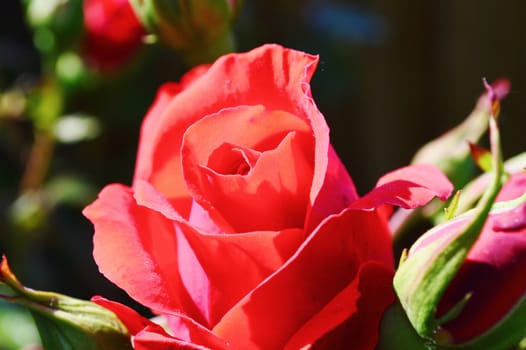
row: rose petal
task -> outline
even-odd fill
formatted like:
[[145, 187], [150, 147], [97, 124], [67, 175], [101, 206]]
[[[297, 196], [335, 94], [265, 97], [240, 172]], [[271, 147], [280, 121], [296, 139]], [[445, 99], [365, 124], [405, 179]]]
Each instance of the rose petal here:
[[[149, 109], [144, 119], [142, 124], [136, 163], [135, 168], [134, 182], [138, 180], [148, 180], [155, 184], [161, 188], [169, 189], [172, 196], [183, 196], [187, 194], [179, 165], [175, 162], [170, 161], [170, 157], [174, 156], [177, 160], [177, 154], [171, 149], [156, 149], [157, 144], [156, 139], [164, 133], [161, 116], [169, 103], [176, 96], [183, 90], [182, 85], [177, 83], [165, 83], [159, 89], [152, 105]], [[168, 180], [165, 177], [158, 175], [154, 171], [154, 155], [161, 162], [166, 171], [172, 171], [172, 175], [170, 178], [170, 183], [163, 183]], [[160, 169], [155, 169], [162, 174], [165, 172]]]
[[511, 175], [510, 177], [506, 182], [505, 186], [503, 186], [497, 197], [496, 201], [506, 201], [511, 200], [517, 198], [521, 196], [525, 193], [526, 189], [526, 171], [522, 171]]
[[91, 301], [113, 312], [125, 326], [131, 336], [136, 334], [146, 327], [153, 324], [153, 322], [146, 318], [140, 315], [134, 310], [129, 307], [117, 302], [109, 300], [101, 296], [92, 296]]
[[384, 265], [370, 260], [361, 266], [355, 279], [335, 297], [318, 313], [301, 327], [288, 342], [285, 349], [299, 349], [314, 345], [324, 349], [334, 349], [340, 347], [344, 344], [348, 348], [357, 349], [374, 349], [377, 341], [378, 333], [377, 328], [371, 325], [378, 325], [385, 309], [396, 299], [392, 287], [393, 269]]
[[114, 184], [106, 187], [99, 195], [98, 199], [84, 210], [83, 214], [95, 224], [94, 247], [94, 257], [100, 271], [110, 280], [126, 291], [132, 298], [145, 305], [160, 312], [168, 312], [173, 310], [184, 309], [190, 315], [200, 322], [204, 322], [202, 315], [189, 295], [177, 271], [181, 269], [188, 270], [188, 266], [180, 267], [177, 257], [178, 251], [182, 249], [177, 239], [173, 222], [162, 215], [147, 208], [139, 206], [134, 199], [130, 188], [120, 185]]
[[[108, 309], [114, 313], [126, 327], [133, 338], [134, 349], [138, 349], [149, 350], [154, 349], [158, 350], [163, 349], [224, 349], [228, 348], [228, 344], [205, 328], [186, 316], [180, 314], [168, 316], [177, 320], [180, 326], [181, 334], [170, 335], [159, 325], [140, 315], [132, 309], [122, 304], [108, 300], [99, 296], [94, 296], [92, 301]], [[193, 339], [190, 343], [188, 339]]]
[[133, 346], [135, 350], [182, 350], [186, 349], [191, 350], [201, 350], [222, 349], [226, 349], [226, 346], [213, 348], [206, 346], [198, 345], [198, 343], [190, 342], [185, 341], [171, 337], [158, 331], [158, 329], [150, 327], [147, 327], [136, 335], [133, 340]]
[[[204, 324], [214, 325], [230, 307], [237, 302], [267, 276], [281, 266], [292, 254], [304, 239], [304, 231], [299, 229], [291, 229], [279, 231], [257, 231], [245, 234], [222, 234], [216, 235], [200, 232], [195, 226], [181, 218], [166, 199], [154, 188], [146, 182], [138, 181], [136, 188], [135, 197], [139, 205], [146, 207], [161, 214], [168, 220], [176, 221], [174, 237], [178, 244], [174, 255], [178, 260], [179, 270], [170, 271], [173, 276], [179, 274], [181, 282], [186, 288], [205, 319]], [[194, 318], [198, 319], [196, 315], [190, 314]]]
[[[324, 221], [320, 226], [304, 243], [294, 256], [281, 268], [253, 290], [225, 315], [212, 331], [241, 349], [262, 348], [274, 349], [283, 348], [290, 338], [310, 319], [356, 278], [361, 265], [368, 261], [377, 261], [388, 267], [392, 265], [392, 255], [388, 230], [383, 219], [379, 218], [375, 212], [363, 212], [347, 210]], [[367, 326], [376, 328], [377, 324]]]
[[361, 198], [351, 204], [351, 209], [368, 210], [373, 209], [385, 204], [395, 205], [406, 209], [410, 209], [427, 204], [432, 198], [437, 197], [443, 200], [447, 199], [453, 190], [452, 184], [442, 172], [436, 166], [422, 164], [418, 164], [399, 169], [389, 173], [381, 178], [373, 190]]
[[[329, 145], [324, 161], [326, 168], [321, 169], [318, 159], [315, 165], [315, 172], [311, 189], [311, 199], [312, 203], [310, 208], [308, 208], [305, 227], [308, 232], [312, 230], [325, 218], [330, 215], [340, 212], [347, 207], [359, 197], [355, 188], [354, 184], [345, 167], [339, 158], [332, 146]], [[320, 152], [318, 145], [321, 141], [317, 138], [316, 142], [317, 146], [317, 152]], [[316, 175], [321, 172], [324, 172], [323, 177]], [[321, 184], [315, 183], [320, 180], [324, 182]], [[318, 192], [313, 192], [316, 188]]]
[[493, 223], [493, 229], [496, 231], [512, 232], [516, 232], [526, 227], [526, 202], [516, 207], [503, 213], [497, 217], [495, 219]]
[[243, 237], [243, 235], [224, 235], [210, 236], [199, 233], [190, 225], [181, 225], [181, 233], [177, 235], [179, 242], [187, 241], [186, 249], [178, 253], [180, 266], [199, 266], [199, 271], [195, 269], [181, 270], [181, 277], [196, 303], [205, 315], [208, 325], [214, 326], [228, 310], [261, 281], [281, 265], [287, 256], [291, 254], [303, 236], [302, 231], [293, 229], [280, 232], [261, 232], [249, 233], [250, 237]]
[[[178, 152], [182, 138], [183, 131], [179, 130], [180, 138], [171, 140], [177, 142], [170, 148], [157, 148], [158, 139], [166, 133], [166, 129], [164, 129], [164, 118], [171, 118], [171, 114], [166, 114], [168, 105], [184, 90], [188, 88], [200, 77], [206, 73], [208, 69], [208, 65], [202, 65], [193, 68], [183, 76], [180, 83], [166, 83], [162, 85], [158, 91], [154, 102], [148, 111], [142, 125], [136, 164], [135, 171], [134, 182], [138, 180], [148, 180], [159, 187], [164, 189], [169, 197], [187, 197], [188, 193], [183, 180], [179, 162], [179, 156]], [[169, 173], [171, 176], [164, 176]]]

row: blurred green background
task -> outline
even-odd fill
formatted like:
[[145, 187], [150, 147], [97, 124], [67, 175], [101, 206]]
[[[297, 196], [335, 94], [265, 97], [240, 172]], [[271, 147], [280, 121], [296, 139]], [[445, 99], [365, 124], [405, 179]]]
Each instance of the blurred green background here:
[[[483, 89], [482, 80], [509, 77], [513, 90], [503, 103], [501, 121], [505, 157], [525, 151], [526, 99], [524, 88], [526, 76], [526, 2], [519, 0], [367, 1], [290, 0], [286, 1], [246, 0], [233, 30], [239, 51], [245, 51], [265, 43], [272, 42], [319, 55], [320, 63], [312, 84], [313, 96], [332, 130], [332, 142], [353, 177], [360, 193], [368, 191], [383, 173], [407, 164], [419, 146], [459, 123], [470, 112]], [[136, 306], [126, 295], [99, 274], [91, 256], [92, 225], [80, 215], [82, 208], [92, 200], [104, 185], [114, 182], [129, 184], [132, 178], [140, 123], [159, 85], [166, 81], [176, 81], [187, 68], [177, 53], [160, 45], [145, 45], [131, 63], [118, 74], [90, 79], [67, 96], [60, 122], [53, 128], [57, 142], [41, 141], [35, 128], [41, 121], [30, 118], [26, 113], [29, 101], [24, 97], [42, 84], [45, 61], [34, 45], [31, 29], [26, 26], [22, 4], [16, 0], [3, 0], [0, 12], [0, 253], [7, 254], [11, 267], [25, 285], [38, 289], [51, 290], [82, 298], [98, 294]], [[23, 337], [14, 331], [23, 327], [24, 312], [0, 302], [0, 350], [15, 349], [36, 340], [34, 332], [30, 327]], [[50, 162], [43, 170], [27, 165], [35, 149]], [[60, 98], [49, 85], [38, 108], [52, 108], [53, 102]], [[31, 191], [23, 191], [30, 176], [38, 178]], [[76, 61], [64, 61], [74, 65]]]

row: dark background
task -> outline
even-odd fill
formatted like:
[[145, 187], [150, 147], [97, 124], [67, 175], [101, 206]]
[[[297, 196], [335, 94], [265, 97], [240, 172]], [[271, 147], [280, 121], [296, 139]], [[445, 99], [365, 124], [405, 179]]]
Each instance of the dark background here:
[[[332, 142], [351, 174], [361, 194], [366, 193], [385, 172], [407, 164], [420, 146], [463, 120], [469, 113], [483, 90], [482, 79], [510, 78], [512, 85], [511, 93], [503, 103], [501, 122], [505, 157], [525, 150], [526, 117], [525, 66], [526, 35], [526, 3], [521, 0], [489, 1], [482, 0], [402, 1], [282, 1], [246, 0], [234, 29], [239, 51], [245, 51], [265, 43], [272, 42], [320, 56], [320, 62], [312, 84], [313, 97], [331, 127]], [[131, 183], [140, 122], [160, 83], [177, 80], [186, 69], [176, 53], [158, 46], [144, 47], [133, 66], [120, 76], [99, 82], [97, 86], [77, 93], [68, 103], [67, 112], [83, 112], [96, 116], [103, 130], [100, 136], [92, 140], [55, 146], [46, 184], [65, 176], [81, 182], [87, 194], [78, 200], [58, 202], [42, 209], [44, 217], [33, 225], [21, 225], [12, 219], [12, 208], [19, 195], [20, 182], [34, 137], [31, 121], [23, 118], [0, 118], [0, 252], [8, 255], [13, 269], [25, 284], [38, 289], [53, 290], [84, 298], [97, 294], [128, 302], [125, 295], [99, 275], [91, 256], [92, 225], [79, 213], [104, 185], [112, 182]], [[30, 30], [25, 24], [20, 3], [14, 0], [3, 1], [0, 11], [0, 93], [19, 83], [38, 81], [42, 67], [38, 51], [33, 47]]]

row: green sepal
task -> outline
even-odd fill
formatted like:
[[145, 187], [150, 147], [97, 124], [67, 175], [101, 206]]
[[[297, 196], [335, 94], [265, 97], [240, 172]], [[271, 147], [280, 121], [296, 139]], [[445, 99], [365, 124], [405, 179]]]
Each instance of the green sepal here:
[[[490, 173], [484, 173], [466, 185], [462, 191], [462, 195], [459, 199], [457, 213], [462, 213], [472, 208], [478, 199], [480, 198], [486, 183], [489, 181]], [[506, 178], [510, 174], [518, 173], [518, 172], [526, 170], [526, 152], [524, 152], [506, 160], [504, 163], [504, 169], [506, 173], [502, 175]]]
[[402, 307], [399, 302], [394, 302], [384, 313], [379, 327], [378, 342], [374, 350], [398, 350], [402, 349], [407, 350], [427, 350], [427, 340], [419, 336], [415, 331], [408, 319]]
[[474, 173], [475, 168], [472, 161], [470, 151], [468, 140], [473, 143], [478, 141], [484, 134], [488, 128], [488, 121], [490, 117], [490, 111], [485, 100], [489, 92], [485, 92], [480, 98], [476, 106], [466, 119], [461, 123], [441, 136], [424, 145], [414, 156], [411, 162], [412, 164], [423, 163], [430, 163], [436, 165], [445, 173], [456, 188], [461, 188], [469, 181]]
[[448, 207], [444, 209], [444, 221], [448, 221], [454, 218], [457, 214], [458, 206], [460, 198], [461, 192], [462, 191], [457, 191], [451, 200]]
[[435, 341], [434, 336], [439, 329], [439, 321], [434, 317], [441, 298], [447, 287], [463, 263], [469, 251], [478, 238], [495, 199], [502, 185], [503, 175], [503, 168], [501, 156], [499, 131], [495, 119], [490, 117], [490, 135], [493, 160], [492, 181], [475, 209], [472, 219], [467, 225], [462, 232], [449, 242], [447, 236], [432, 243], [409, 255], [400, 265], [394, 277], [394, 288], [411, 323], [419, 335], [431, 341]]
[[114, 313], [92, 302], [74, 298], [57, 293], [33, 290], [23, 286], [9, 268], [7, 260], [4, 256], [0, 265], [0, 282], [8, 286], [13, 292], [9, 295], [0, 295], [2, 299], [21, 305], [30, 311], [39, 332], [44, 349], [51, 350], [92, 350], [133, 349], [128, 331]]
[[470, 143], [469, 145], [470, 147], [471, 155], [477, 165], [482, 171], [487, 172], [491, 172], [492, 162], [492, 157], [491, 152], [487, 150], [481, 146], [476, 144]]

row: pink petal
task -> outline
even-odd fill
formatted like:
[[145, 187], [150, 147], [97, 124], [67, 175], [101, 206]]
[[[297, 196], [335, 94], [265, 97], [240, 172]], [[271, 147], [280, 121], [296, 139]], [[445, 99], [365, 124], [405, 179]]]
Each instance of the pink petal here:
[[[359, 197], [357, 193], [353, 182], [345, 167], [334, 150], [330, 145], [323, 161], [327, 169], [321, 169], [319, 163], [315, 163], [315, 172], [311, 189], [311, 207], [308, 209], [305, 226], [308, 233], [312, 230], [325, 218], [330, 215], [338, 213], [347, 207]], [[323, 178], [316, 174], [323, 171], [325, 172]], [[317, 139], [317, 152], [320, 151], [318, 146], [321, 140]], [[316, 184], [320, 179], [324, 182], [321, 184]], [[315, 193], [313, 192], [317, 187], [319, 192]]]
[[436, 166], [422, 164], [418, 164], [399, 169], [389, 173], [381, 178], [378, 182], [376, 188], [350, 205], [351, 208], [357, 210], [368, 210], [376, 208], [384, 204], [388, 204], [401, 207], [406, 209], [410, 209], [427, 204], [432, 198], [437, 197], [443, 200], [447, 199], [453, 190], [452, 184], [442, 172]]
[[526, 171], [522, 171], [511, 175], [502, 188], [497, 197], [496, 201], [506, 201], [514, 199], [519, 197], [523, 195], [526, 191]]

